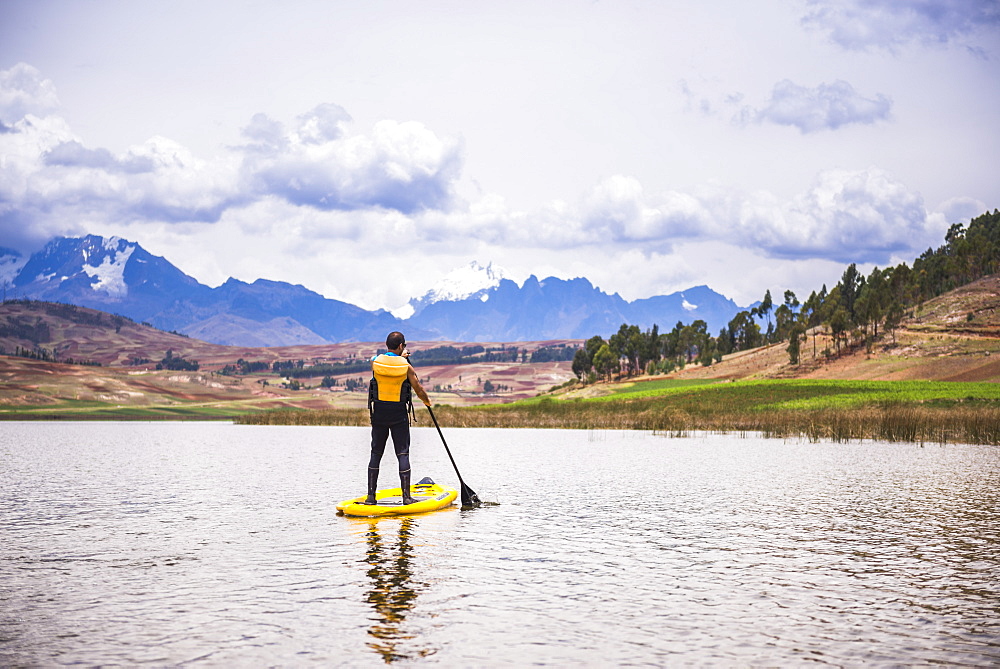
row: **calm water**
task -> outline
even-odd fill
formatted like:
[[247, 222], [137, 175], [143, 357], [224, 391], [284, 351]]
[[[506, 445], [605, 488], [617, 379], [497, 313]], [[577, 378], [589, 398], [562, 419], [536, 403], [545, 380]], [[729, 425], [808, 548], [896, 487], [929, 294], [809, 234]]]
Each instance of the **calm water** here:
[[[0, 427], [0, 665], [310, 665], [366, 666], [436, 664], [446, 666], [557, 665], [895, 665], [904, 664], [997, 665], [1000, 654], [1000, 450], [991, 447], [807, 443], [719, 435], [673, 439], [647, 433], [513, 430], [444, 430], [464, 478], [481, 496], [501, 504], [464, 512], [454, 508], [413, 518], [372, 521], [335, 516], [335, 502], [363, 492], [368, 430], [349, 428], [246, 427], [221, 424], [3, 423]], [[418, 428], [413, 447], [414, 477], [457, 483], [434, 429]], [[386, 454], [382, 483], [395, 483], [393, 459]]]

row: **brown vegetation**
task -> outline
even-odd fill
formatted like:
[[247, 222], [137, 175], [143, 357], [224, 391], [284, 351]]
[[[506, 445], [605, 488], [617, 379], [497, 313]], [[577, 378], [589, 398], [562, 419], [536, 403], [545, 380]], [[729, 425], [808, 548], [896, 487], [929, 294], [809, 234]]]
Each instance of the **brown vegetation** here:
[[[752, 433], [774, 438], [803, 438], [811, 440], [854, 441], [865, 439], [919, 443], [965, 443], [1000, 444], [1000, 408], [992, 407], [887, 405], [845, 409], [755, 411], [710, 410], [693, 413], [678, 408], [667, 401], [648, 400], [592, 403], [570, 402], [551, 402], [471, 408], [440, 407], [434, 412], [440, 423], [453, 427], [474, 428], [501, 428], [513, 426], [547, 429], [578, 429], [651, 430], [683, 437], [695, 432]], [[331, 425], [350, 426], [367, 425], [368, 418], [366, 410], [329, 409], [309, 412], [288, 410], [243, 416], [238, 422], [259, 425]], [[418, 409], [415, 424], [429, 425], [429, 419]]]

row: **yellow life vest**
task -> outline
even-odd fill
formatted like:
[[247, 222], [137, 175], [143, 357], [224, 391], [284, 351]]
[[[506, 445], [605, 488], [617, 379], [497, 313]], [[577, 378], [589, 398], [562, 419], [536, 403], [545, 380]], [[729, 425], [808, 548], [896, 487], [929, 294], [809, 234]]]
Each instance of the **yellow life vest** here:
[[377, 389], [377, 396], [373, 399], [390, 402], [400, 402], [410, 399], [403, 396], [403, 385], [407, 378], [409, 365], [406, 359], [397, 355], [379, 354], [372, 362], [372, 367]]

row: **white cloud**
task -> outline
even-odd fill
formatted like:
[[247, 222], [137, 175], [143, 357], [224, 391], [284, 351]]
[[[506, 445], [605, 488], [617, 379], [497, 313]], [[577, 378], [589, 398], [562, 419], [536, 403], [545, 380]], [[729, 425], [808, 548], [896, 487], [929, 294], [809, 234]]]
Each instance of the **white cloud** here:
[[215, 221], [224, 209], [242, 200], [238, 190], [236, 165], [230, 160], [203, 161], [182, 146], [167, 138], [155, 137], [118, 156], [104, 149], [87, 149], [56, 116], [37, 121], [29, 116], [13, 126], [14, 132], [0, 136], [5, 155], [9, 146], [17, 146], [17, 165], [5, 164], [0, 177], [0, 189], [8, 195], [8, 206], [44, 226], [52, 220], [99, 219], [189, 221]]
[[584, 197], [580, 215], [593, 243], [632, 242], [668, 244], [677, 238], [705, 234], [710, 217], [702, 204], [693, 195], [671, 191], [658, 196], [647, 196], [637, 178], [620, 175], [615, 175], [601, 182]]
[[866, 49], [870, 47], [893, 49], [911, 42], [944, 44], [951, 42], [961, 42], [981, 29], [994, 29], [1000, 25], [1000, 5], [994, 0], [807, 0], [809, 10], [803, 21], [806, 25], [827, 33], [834, 42], [847, 49]]
[[193, 221], [215, 222], [227, 208], [244, 203], [248, 199], [239, 189], [236, 160], [224, 157], [209, 161], [198, 158], [185, 147], [167, 138], [153, 137], [142, 144], [131, 148], [122, 159], [125, 164], [147, 165], [151, 168], [128, 175], [123, 186], [124, 192], [125, 216], [130, 215], [142, 220]]
[[630, 231], [638, 231], [651, 216], [646, 204], [642, 186], [637, 179], [616, 174], [599, 184], [585, 198], [582, 215], [587, 229], [593, 234], [592, 241], [615, 241], [627, 237]]
[[368, 136], [349, 133], [346, 114], [339, 107], [329, 106], [299, 117], [299, 125], [291, 133], [262, 115], [254, 117], [244, 134], [257, 143], [203, 161], [177, 142], [157, 136], [120, 154], [85, 147], [59, 117], [22, 119], [0, 138], [4, 159], [0, 180], [4, 234], [15, 237], [27, 219], [40, 234], [93, 232], [97, 226], [131, 238], [129, 227], [140, 222], [225, 224], [225, 228], [264, 239], [280, 238], [288, 254], [306, 262], [322, 262], [326, 256], [362, 258], [417, 249], [430, 254], [460, 254], [473, 248], [587, 252], [594, 249], [646, 258], [669, 253], [678, 242], [724, 238], [771, 257], [883, 262], [890, 256], [935, 242], [939, 220], [929, 216], [920, 197], [884, 171], [874, 167], [862, 171], [832, 170], [820, 174], [812, 189], [785, 202], [767, 191], [747, 195], [719, 184], [690, 191], [649, 192], [637, 178], [618, 174], [603, 180], [573, 203], [556, 200], [531, 212], [513, 210], [496, 194], [463, 205], [450, 200], [451, 175], [459, 160], [458, 143], [443, 141], [421, 124], [387, 121], [376, 124]]
[[964, 223], [990, 210], [986, 203], [974, 198], [962, 197], [951, 198], [940, 205], [938, 209], [948, 224], [960, 223]]
[[[413, 220], [407, 241], [440, 251], [467, 248], [472, 244], [518, 249], [527, 254], [532, 248], [555, 253], [593, 249], [638, 253], [647, 259], [671, 253], [676, 244], [720, 239], [749, 248], [763, 257], [790, 259], [820, 259], [836, 261], [885, 263], [898, 256], [919, 252], [942, 239], [942, 222], [926, 210], [922, 198], [886, 171], [874, 166], [863, 170], [830, 170], [820, 173], [809, 190], [785, 200], [765, 191], [747, 194], [721, 185], [707, 186], [688, 193], [670, 191], [660, 194], [647, 193], [637, 178], [618, 175], [605, 180], [584, 194], [576, 204], [556, 201], [533, 212], [513, 211], [499, 196], [487, 196], [461, 211], [427, 212], [403, 220]], [[648, 271], [649, 262], [637, 265]]]
[[423, 243], [431, 243], [443, 248], [468, 244], [472, 241], [518, 248], [544, 248], [552, 251], [578, 249], [587, 246], [604, 247], [639, 244], [664, 251], [678, 238], [703, 236], [716, 229], [710, 213], [696, 195], [673, 191], [649, 195], [637, 178], [623, 175], [615, 175], [598, 183], [574, 203], [554, 199], [533, 211], [514, 211], [500, 195], [487, 194], [452, 211], [427, 211], [414, 218]]
[[21, 113], [0, 135], [0, 231], [7, 242], [26, 250], [57, 234], [90, 233], [89, 226], [110, 220], [118, 222], [137, 220], [178, 220], [215, 221], [223, 210], [240, 199], [235, 164], [224, 159], [210, 162], [199, 160], [180, 144], [158, 136], [117, 156], [104, 148], [89, 149], [62, 118], [53, 114], [38, 116], [24, 110], [51, 111], [57, 104], [53, 85], [34, 68], [23, 63], [0, 73], [0, 100], [5, 114]]
[[[217, 222], [225, 212], [276, 197], [297, 206], [334, 211], [394, 211], [408, 214], [452, 207], [453, 184], [461, 169], [461, 143], [440, 138], [420, 123], [387, 120], [376, 123], [368, 134], [350, 133], [350, 116], [338, 105], [322, 104], [297, 117], [291, 130], [261, 114], [254, 115], [242, 134], [251, 142], [205, 160], [174, 140], [156, 136], [117, 155], [104, 148], [88, 148], [60, 116], [21, 115], [0, 131], [0, 231], [9, 243], [23, 248], [33, 246], [54, 234], [88, 233], [93, 225], [138, 222]], [[54, 89], [33, 67], [22, 64], [0, 73], [0, 98], [9, 114], [55, 103]]]
[[[844, 272], [844, 264], [837, 261], [811, 258], [805, 259], [775, 259], [755, 248], [741, 245], [734, 241], [707, 240], [679, 243], [672, 255], [658, 259], [657, 265], [669, 267], [673, 270], [667, 282], [662, 285], [643, 289], [636, 296], [643, 297], [653, 294], [662, 294], [707, 282], [711, 288], [732, 299], [739, 305], [746, 306], [762, 298], [766, 290], [770, 289], [774, 298], [790, 289], [803, 301], [813, 289], [818, 292], [824, 283], [831, 288]], [[859, 268], [867, 274], [872, 266], [859, 263]]]
[[453, 185], [461, 170], [461, 146], [459, 142], [440, 138], [420, 123], [386, 120], [376, 123], [369, 135], [348, 134], [347, 124], [350, 118], [342, 108], [327, 103], [300, 117], [295, 131], [286, 133], [280, 124], [260, 114], [254, 117], [243, 134], [256, 142], [245, 149], [244, 175], [256, 195], [275, 195], [295, 204], [327, 210], [354, 210], [377, 207], [410, 213], [424, 209], [446, 208], [451, 204]]
[[347, 125], [351, 120], [349, 114], [339, 105], [327, 103], [318, 106], [309, 112], [298, 117], [298, 123], [295, 135], [299, 142], [306, 144], [320, 144], [337, 140], [345, 134]]
[[740, 237], [751, 245], [774, 257], [797, 258], [825, 258], [845, 262], [884, 262], [904, 251], [916, 251], [941, 238], [937, 219], [929, 216], [920, 197], [883, 170], [872, 167], [861, 171], [832, 170], [821, 173], [811, 190], [786, 203], [780, 203], [767, 194], [759, 194], [744, 203], [740, 219]]
[[744, 107], [741, 112], [741, 121], [751, 120], [793, 126], [806, 133], [822, 130], [834, 130], [846, 125], [859, 124], [869, 124], [888, 119], [891, 111], [892, 101], [884, 94], [876, 94], [874, 98], [867, 98], [858, 93], [850, 83], [840, 80], [828, 84], [823, 83], [814, 88], [805, 87], [788, 80], [784, 80], [775, 85], [770, 99], [762, 109]]
[[49, 206], [44, 184], [38, 184], [37, 174], [44, 169], [43, 153], [61, 144], [76, 139], [65, 122], [57, 117], [39, 118], [29, 114], [12, 125], [9, 132], [0, 133], [0, 237], [5, 245], [24, 251], [32, 250], [56, 234], [63, 234], [68, 231], [84, 232], [79, 223], [43, 213]]
[[242, 129], [242, 135], [251, 141], [251, 144], [242, 147], [245, 151], [269, 153], [279, 150], [288, 144], [283, 124], [268, 117], [262, 113], [257, 113], [252, 116], [249, 124]]
[[36, 68], [22, 62], [7, 70], [0, 71], [0, 123], [10, 125], [28, 115], [43, 116], [59, 107], [59, 102], [55, 87], [51, 80], [43, 79], [41, 74]]
[[900, 254], [919, 251], [940, 240], [943, 231], [939, 219], [929, 214], [920, 196], [878, 166], [861, 170], [830, 170], [820, 173], [809, 190], [785, 201], [766, 191], [747, 194], [718, 185], [698, 189], [690, 193], [674, 192], [648, 194], [636, 178], [620, 176], [609, 178], [584, 195], [576, 205], [558, 202], [533, 213], [508, 211], [502, 200], [489, 197], [466, 212], [455, 212], [436, 220], [437, 234], [455, 240], [480, 239], [490, 244], [524, 248], [579, 249], [593, 247], [634, 250], [648, 257], [669, 252], [677, 243], [724, 239], [772, 258], [826, 259], [841, 262], [885, 262]]

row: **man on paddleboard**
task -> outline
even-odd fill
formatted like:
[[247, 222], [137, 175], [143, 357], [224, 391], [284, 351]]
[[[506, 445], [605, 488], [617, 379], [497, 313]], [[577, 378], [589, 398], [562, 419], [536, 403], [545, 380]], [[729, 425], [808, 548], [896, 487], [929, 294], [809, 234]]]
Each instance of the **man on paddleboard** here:
[[366, 504], [376, 504], [376, 492], [380, 463], [390, 433], [398, 463], [403, 505], [415, 502], [410, 493], [411, 469], [409, 459], [410, 434], [409, 429], [409, 416], [412, 411], [411, 390], [416, 393], [425, 406], [431, 407], [431, 401], [418, 380], [415, 370], [409, 365], [404, 334], [395, 330], [387, 335], [386, 344], [387, 352], [372, 357], [373, 378], [369, 390], [369, 407], [372, 427], [371, 438], [371, 453], [368, 469], [368, 482]]

